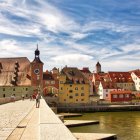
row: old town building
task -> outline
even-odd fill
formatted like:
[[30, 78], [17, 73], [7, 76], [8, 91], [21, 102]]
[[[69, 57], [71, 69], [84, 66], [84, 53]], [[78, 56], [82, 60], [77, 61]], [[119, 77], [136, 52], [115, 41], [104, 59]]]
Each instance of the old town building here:
[[59, 102], [62, 103], [89, 103], [89, 99], [90, 89], [89, 80], [83, 75], [81, 71], [74, 67], [64, 67], [61, 71], [61, 72], [59, 76]]
[[132, 91], [126, 91], [120, 90], [122, 91], [111, 91], [109, 95], [107, 100], [110, 102], [131, 102], [132, 100]]
[[135, 89], [136, 91], [140, 91], [140, 70], [134, 70], [136, 71], [132, 71], [131, 74], [132, 78], [134, 82]]
[[24, 93], [25, 97], [29, 97], [29, 95], [33, 94], [35, 90], [41, 90], [43, 81], [43, 64], [40, 59], [39, 55], [40, 53], [38, 49], [38, 47], [35, 51], [35, 57], [33, 61], [34, 62], [30, 62], [27, 57], [22, 57], [4, 58], [0, 58], [0, 97], [8, 97], [12, 95], [19, 96], [23, 95]]
[[92, 79], [93, 73], [91, 73], [88, 67], [84, 67], [82, 68], [84, 69], [80, 70], [83, 74], [89, 81], [90, 87], [90, 95], [93, 95], [93, 84]]
[[117, 88], [123, 89], [126, 90], [134, 90], [135, 88], [134, 83], [132, 79], [131, 74], [130, 72], [108, 72], [110, 79], [110, 81], [116, 83]]
[[98, 90], [98, 94], [101, 100], [102, 99], [107, 100], [109, 95], [111, 91], [113, 91], [117, 90], [116, 84], [111, 82], [102, 82], [104, 81], [100, 82]]
[[49, 72], [49, 71], [44, 72], [43, 75], [43, 92], [44, 96], [54, 96], [58, 95], [59, 87], [59, 69], [58, 69], [54, 67], [52, 70], [52, 71]]

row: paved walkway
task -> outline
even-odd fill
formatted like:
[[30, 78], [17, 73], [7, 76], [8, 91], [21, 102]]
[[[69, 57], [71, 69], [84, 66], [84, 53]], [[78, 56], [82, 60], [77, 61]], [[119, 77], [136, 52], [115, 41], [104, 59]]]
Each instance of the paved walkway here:
[[40, 108], [36, 108], [35, 105], [35, 101], [26, 100], [22, 101], [19, 101], [2, 105], [0, 105], [0, 140], [76, 140], [76, 139], [73, 134], [69, 131], [60, 119], [54, 113], [46, 103], [43, 98], [42, 100], [41, 98]]
[[97, 134], [84, 134], [86, 133], [80, 134], [74, 134], [74, 135], [70, 132], [59, 118], [54, 113], [42, 98], [41, 101], [40, 108], [36, 108], [35, 105], [35, 101], [33, 101], [27, 100], [14, 102], [2, 105], [0, 105], [0, 140], [76, 140], [76, 137], [80, 139], [80, 140], [84, 140], [88, 139], [89, 140], [93, 140], [92, 137], [99, 138], [106, 138], [111, 135]]
[[32, 110], [35, 105], [35, 101], [25, 100], [23, 101], [19, 101], [6, 104], [2, 105], [0, 105], [0, 140], [6, 140], [13, 131], [27, 115]]

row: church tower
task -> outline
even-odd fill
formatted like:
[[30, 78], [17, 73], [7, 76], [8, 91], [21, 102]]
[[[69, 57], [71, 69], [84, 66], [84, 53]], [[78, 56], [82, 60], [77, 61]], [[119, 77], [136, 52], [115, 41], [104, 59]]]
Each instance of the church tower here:
[[100, 65], [99, 60], [96, 65], [96, 73], [101, 73], [101, 63]]
[[40, 56], [40, 52], [38, 48], [38, 44], [37, 46], [37, 49], [35, 51], [35, 57], [33, 61], [32, 63], [31, 61], [31, 85], [36, 89], [40, 89], [38, 90], [42, 89], [43, 85], [43, 63], [40, 59], [39, 54]]

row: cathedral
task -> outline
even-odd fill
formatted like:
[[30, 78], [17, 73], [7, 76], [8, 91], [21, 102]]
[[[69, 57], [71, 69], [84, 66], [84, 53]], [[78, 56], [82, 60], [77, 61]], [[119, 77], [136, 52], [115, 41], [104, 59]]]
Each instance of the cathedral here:
[[37, 49], [35, 51], [35, 56], [33, 61], [31, 63], [27, 57], [22, 57], [4, 58], [0, 58], [0, 98], [4, 97], [8, 97], [12, 95], [14, 95], [17, 97], [21, 97], [23, 93], [25, 97], [29, 97], [31, 95], [36, 91], [40, 91], [41, 93], [43, 86], [43, 63], [40, 59], [40, 52], [37, 45]]

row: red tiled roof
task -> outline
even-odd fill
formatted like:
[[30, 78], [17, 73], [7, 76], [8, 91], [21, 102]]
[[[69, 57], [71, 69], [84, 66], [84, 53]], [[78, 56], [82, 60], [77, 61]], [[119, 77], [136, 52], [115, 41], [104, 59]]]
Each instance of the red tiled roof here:
[[93, 74], [95, 78], [95, 81], [104, 81], [107, 77], [108, 79], [108, 73], [95, 73]]
[[140, 77], [140, 70], [136, 70], [132, 72], [135, 73], [136, 76], [139, 77]]
[[103, 87], [103, 89], [117, 89], [117, 87], [115, 83], [109, 82], [104, 82], [102, 81], [101, 83]]
[[110, 78], [112, 82], [123, 83], [131, 82], [132, 84], [133, 81], [131, 75], [131, 73], [129, 72], [108, 72]]

